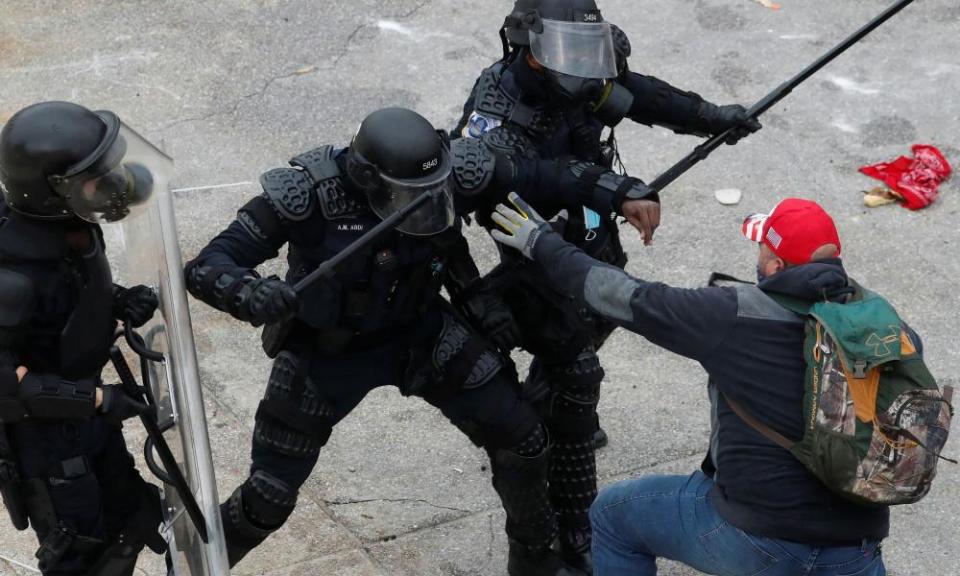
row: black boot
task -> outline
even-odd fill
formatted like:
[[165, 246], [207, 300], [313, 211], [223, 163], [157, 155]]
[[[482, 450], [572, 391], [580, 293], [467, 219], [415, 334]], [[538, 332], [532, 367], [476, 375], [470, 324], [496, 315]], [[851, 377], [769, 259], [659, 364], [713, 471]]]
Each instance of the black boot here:
[[586, 575], [593, 575], [593, 567], [591, 547], [592, 541], [591, 531], [588, 527], [587, 529], [575, 529], [569, 530], [561, 529], [559, 544], [560, 556], [567, 564], [576, 568]]
[[220, 511], [223, 522], [225, 541], [228, 557], [229, 566], [233, 568], [251, 551], [262, 543], [274, 530], [259, 527], [250, 522], [243, 511], [241, 489], [237, 488], [229, 499], [221, 504]]
[[545, 549], [532, 549], [510, 538], [509, 545], [508, 572], [509, 576], [587, 576], [585, 573], [567, 564], [556, 552], [549, 548]]
[[293, 511], [296, 503], [296, 492], [283, 482], [264, 471], [258, 469], [248, 478], [246, 482], [235, 490], [228, 500], [220, 506], [229, 564], [231, 569], [271, 534], [281, 527]]
[[549, 500], [547, 481], [549, 461], [549, 452], [545, 435], [539, 428], [530, 439], [539, 439], [540, 449], [528, 458], [510, 450], [496, 450], [490, 454], [493, 473], [493, 485], [500, 497], [507, 516], [506, 527], [509, 543], [508, 573], [512, 576], [584, 576], [580, 572], [566, 565], [552, 548], [557, 534], [556, 519]]

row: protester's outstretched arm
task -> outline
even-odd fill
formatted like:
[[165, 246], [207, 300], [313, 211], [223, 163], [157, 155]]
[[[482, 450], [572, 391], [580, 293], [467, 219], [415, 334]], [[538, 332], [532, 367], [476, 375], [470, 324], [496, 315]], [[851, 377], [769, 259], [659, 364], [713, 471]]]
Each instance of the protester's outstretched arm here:
[[632, 331], [642, 335], [655, 344], [682, 355], [702, 361], [709, 357], [733, 326], [737, 316], [737, 297], [734, 290], [725, 288], [681, 289], [632, 277], [622, 270], [596, 260], [562, 238], [532, 208], [516, 195], [510, 195], [516, 209], [500, 205], [492, 218], [506, 233], [496, 230], [492, 234], [495, 240], [517, 249], [540, 264], [555, 289], [581, 301], [594, 312]]

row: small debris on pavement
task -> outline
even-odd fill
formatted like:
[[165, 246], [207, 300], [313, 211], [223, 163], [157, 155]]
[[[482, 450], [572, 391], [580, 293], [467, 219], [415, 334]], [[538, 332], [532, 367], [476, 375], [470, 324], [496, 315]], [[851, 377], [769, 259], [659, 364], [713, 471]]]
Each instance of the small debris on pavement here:
[[872, 208], [892, 204], [903, 200], [902, 197], [885, 186], [878, 186], [864, 192], [864, 204], [868, 207]]
[[917, 144], [912, 147], [914, 158], [902, 156], [891, 162], [861, 167], [859, 172], [883, 182], [903, 200], [902, 205], [911, 210], [919, 210], [928, 206], [935, 201], [939, 193], [939, 186], [951, 176], [952, 168], [939, 149], [934, 146]]
[[723, 205], [737, 205], [741, 201], [742, 195], [742, 191], [734, 188], [724, 189], [716, 190], [714, 194], [717, 201]]
[[775, 2], [771, 0], [753, 0], [756, 2], [769, 9], [774, 10], [780, 10], [781, 6], [780, 4]]

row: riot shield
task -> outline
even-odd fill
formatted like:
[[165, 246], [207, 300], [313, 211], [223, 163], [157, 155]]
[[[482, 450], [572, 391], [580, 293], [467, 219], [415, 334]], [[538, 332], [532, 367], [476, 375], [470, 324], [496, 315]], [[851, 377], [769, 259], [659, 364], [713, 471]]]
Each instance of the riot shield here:
[[[153, 319], [137, 330], [142, 339], [141, 346], [154, 353], [141, 357], [143, 382], [147, 395], [157, 407], [157, 426], [166, 441], [200, 510], [205, 527], [198, 530], [195, 521], [196, 513], [188, 514], [182, 497], [171, 481], [170, 469], [162, 475], [165, 522], [163, 532], [169, 543], [175, 576], [214, 575], [229, 574], [204, 407], [183, 273], [169, 179], [173, 173], [173, 160], [124, 125], [121, 135], [126, 141], [124, 165], [135, 167], [139, 184], [152, 188], [136, 211], [118, 222], [103, 225], [109, 259], [113, 268], [115, 282], [124, 286], [146, 285], [154, 288], [159, 295], [160, 307]], [[157, 442], [150, 440], [147, 451], [155, 451]]]

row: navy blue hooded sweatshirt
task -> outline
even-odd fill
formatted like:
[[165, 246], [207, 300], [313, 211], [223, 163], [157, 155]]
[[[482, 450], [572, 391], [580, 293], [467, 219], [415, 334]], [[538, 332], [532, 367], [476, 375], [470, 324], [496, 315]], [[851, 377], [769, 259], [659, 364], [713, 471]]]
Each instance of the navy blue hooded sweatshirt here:
[[707, 372], [713, 414], [711, 447], [702, 469], [716, 481], [710, 499], [722, 517], [736, 527], [753, 534], [821, 546], [847, 545], [888, 535], [889, 515], [887, 507], [863, 507], [834, 495], [786, 450], [768, 440], [740, 419], [725, 402], [724, 395], [738, 403], [757, 418], [791, 440], [799, 440], [802, 435], [802, 400], [804, 391], [803, 318], [779, 305], [765, 293], [781, 293], [810, 301], [842, 295], [849, 282], [840, 260], [834, 259], [789, 268], [755, 285], [682, 289], [636, 279], [617, 268], [596, 261], [552, 232], [543, 233], [536, 242], [534, 256], [559, 291], [583, 301], [589, 308], [666, 349], [699, 362]]

